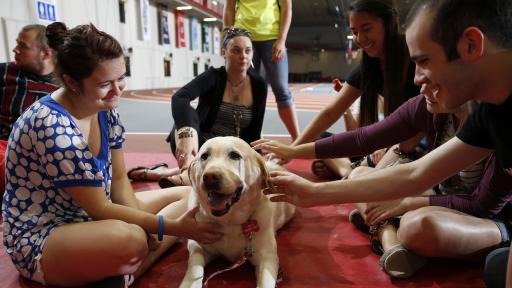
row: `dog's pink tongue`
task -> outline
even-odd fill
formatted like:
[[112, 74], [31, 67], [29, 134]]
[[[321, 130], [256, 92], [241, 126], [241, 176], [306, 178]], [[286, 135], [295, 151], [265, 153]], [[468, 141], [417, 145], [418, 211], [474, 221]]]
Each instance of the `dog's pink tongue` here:
[[218, 193], [209, 195], [208, 199], [210, 204], [210, 208], [213, 210], [224, 210], [229, 204], [229, 202], [231, 199], [230, 195], [228, 195], [216, 194]]
[[211, 202], [210, 205], [212, 210], [216, 210], [221, 211], [225, 209], [226, 209], [227, 205], [228, 205], [228, 201], [226, 200], [224, 201], [219, 201]]

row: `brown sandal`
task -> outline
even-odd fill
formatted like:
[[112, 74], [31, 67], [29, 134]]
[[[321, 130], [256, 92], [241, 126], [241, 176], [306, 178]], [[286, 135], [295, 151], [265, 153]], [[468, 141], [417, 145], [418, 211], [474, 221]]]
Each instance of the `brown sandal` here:
[[[168, 188], [180, 186], [185, 186], [183, 178], [180, 173], [176, 175], [168, 176], [160, 178], [158, 181], [160, 188]], [[178, 176], [179, 180], [179, 183], [177, 184], [172, 181], [172, 177], [177, 176]]]
[[312, 173], [316, 176], [320, 178], [324, 178], [328, 179], [339, 178], [332, 169], [327, 166], [323, 160], [315, 160], [314, 162], [313, 160], [311, 167]]
[[[128, 178], [133, 181], [149, 181], [147, 175], [149, 171], [155, 170], [158, 168], [162, 167], [166, 167], [167, 169], [168, 165], [165, 163], [160, 163], [153, 166], [148, 167], [140, 166], [130, 169], [127, 173]], [[134, 177], [133, 173], [142, 170], [142, 173], [138, 176]]]

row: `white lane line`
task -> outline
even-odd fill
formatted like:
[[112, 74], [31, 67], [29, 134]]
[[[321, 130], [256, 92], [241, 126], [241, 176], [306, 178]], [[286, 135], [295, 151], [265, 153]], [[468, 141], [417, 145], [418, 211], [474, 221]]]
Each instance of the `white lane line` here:
[[[123, 101], [139, 102], [152, 103], [166, 104], [170, 105], [172, 104], [168, 101], [149, 100], [139, 99], [122, 98]], [[319, 109], [298, 108], [297, 108], [296, 109], [297, 112], [302, 112], [315, 113], [319, 112]], [[268, 107], [265, 109], [273, 111], [277, 111], [277, 107]], [[196, 101], [192, 102], [195, 103], [195, 102]]]

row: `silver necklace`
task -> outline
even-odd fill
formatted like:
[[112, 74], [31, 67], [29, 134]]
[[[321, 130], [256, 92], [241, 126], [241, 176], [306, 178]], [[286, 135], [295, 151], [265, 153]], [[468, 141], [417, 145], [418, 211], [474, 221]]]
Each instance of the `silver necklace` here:
[[238, 103], [240, 100], [240, 98], [238, 94], [235, 89], [241, 88], [245, 85], [242, 84], [244, 84], [247, 77], [245, 76], [242, 80], [235, 84], [231, 81], [230, 81], [228, 77], [227, 81], [229, 82], [230, 86], [231, 93], [232, 99], [233, 104], [238, 104]]
[[233, 113], [233, 117], [235, 128], [236, 137], [240, 137], [240, 128], [241, 122], [243, 118], [243, 114], [239, 106], [240, 97], [239, 96], [235, 89], [239, 87], [241, 87], [242, 88], [245, 81], [247, 77], [244, 77], [241, 81], [235, 84], [233, 83], [228, 79], [230, 86], [232, 102]]

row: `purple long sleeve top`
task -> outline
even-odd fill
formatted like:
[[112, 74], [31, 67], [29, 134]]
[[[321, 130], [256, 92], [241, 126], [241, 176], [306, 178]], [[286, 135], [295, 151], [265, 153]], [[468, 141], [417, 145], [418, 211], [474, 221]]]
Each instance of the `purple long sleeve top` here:
[[[326, 138], [320, 139], [315, 142], [315, 152], [317, 157], [321, 159], [347, 157], [365, 155], [408, 139], [420, 132], [426, 133], [430, 149], [432, 149], [438, 135], [441, 130], [443, 114], [431, 114], [426, 108], [426, 102], [423, 96], [419, 95], [407, 101], [382, 121], [352, 131], [336, 134]], [[510, 204], [512, 195], [512, 178], [498, 166], [494, 152], [484, 167], [484, 173], [479, 185], [471, 194], [437, 195], [429, 196], [429, 205], [434, 206], [441, 206], [456, 210], [479, 217], [492, 217], [499, 214], [503, 218], [509, 219], [512, 211]]]
[[387, 117], [381, 121], [374, 123], [374, 124], [350, 131], [337, 134], [315, 141], [315, 149], [316, 157], [321, 159], [360, 156], [371, 153], [376, 150], [388, 147], [394, 144], [399, 143], [412, 137], [421, 132], [425, 132], [429, 141], [429, 146], [433, 145], [434, 139], [437, 133], [433, 114], [427, 111], [424, 97], [419, 95], [408, 100]]

